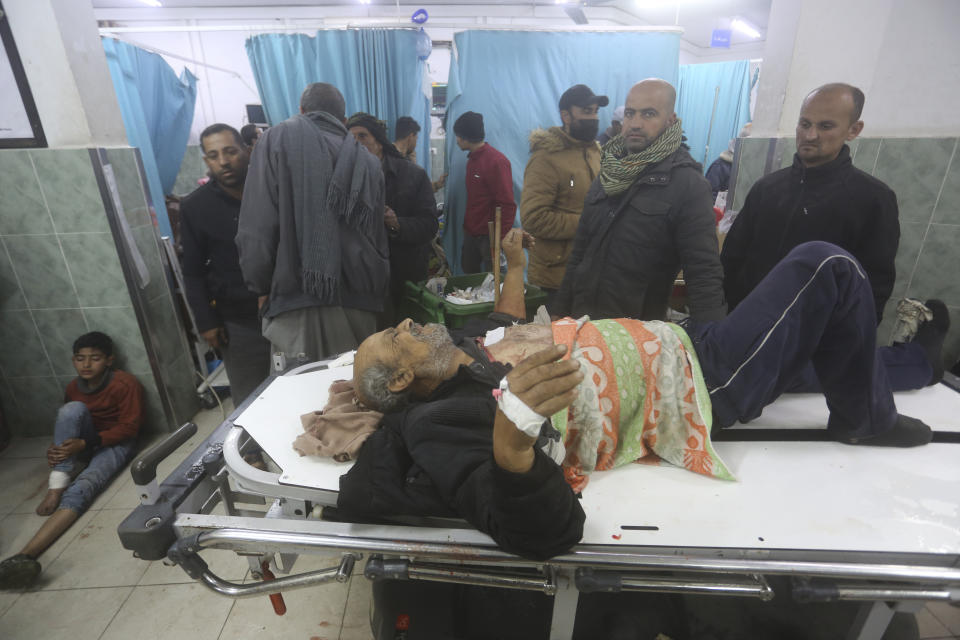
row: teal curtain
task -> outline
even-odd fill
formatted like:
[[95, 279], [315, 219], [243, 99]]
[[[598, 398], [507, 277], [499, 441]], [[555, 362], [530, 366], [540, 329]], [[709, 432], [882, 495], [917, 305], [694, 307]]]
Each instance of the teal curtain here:
[[171, 191], [182, 163], [193, 118], [197, 92], [195, 76], [185, 68], [179, 77], [161, 56], [112, 38], [103, 38], [102, 41], [130, 146], [139, 148], [147, 180], [148, 191], [158, 225], [163, 235], [172, 235], [166, 211], [165, 194]]
[[[678, 79], [679, 34], [667, 32], [535, 32], [479, 30], [456, 33], [447, 90], [446, 153], [449, 174], [446, 184], [446, 213], [443, 244], [452, 268], [459, 272], [464, 207], [466, 154], [456, 146], [453, 124], [466, 110], [483, 114], [487, 142], [505, 154], [511, 163], [516, 201], [519, 205], [524, 171], [529, 154], [529, 134], [533, 129], [561, 125], [557, 102], [562, 93], [573, 84], [586, 83], [595, 93], [610, 96], [610, 105], [600, 110], [600, 129], [608, 127], [614, 108], [623, 104], [630, 86], [647, 77], [660, 77], [676, 86]], [[521, 210], [516, 220], [523, 220]]]
[[348, 29], [319, 31], [316, 36], [297, 34], [268, 34], [253, 36], [246, 41], [246, 49], [268, 122], [276, 124], [298, 113], [300, 97], [305, 87], [312, 82], [327, 82], [337, 87], [344, 96], [347, 116], [359, 111], [364, 111], [386, 121], [392, 141], [397, 118], [405, 115], [413, 117], [421, 126], [417, 152], [418, 161], [429, 173], [430, 100], [424, 90], [425, 63], [418, 55], [419, 31], [411, 29]]
[[682, 120], [691, 155], [707, 169], [751, 118], [749, 111], [751, 82], [749, 72], [749, 60], [728, 62], [685, 65], [680, 67], [677, 105], [676, 112]]

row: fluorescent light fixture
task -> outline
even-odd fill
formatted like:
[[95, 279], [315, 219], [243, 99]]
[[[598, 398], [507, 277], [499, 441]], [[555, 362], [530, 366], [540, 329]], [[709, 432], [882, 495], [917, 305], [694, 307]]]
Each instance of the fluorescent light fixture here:
[[161, 1], [157, 0], [139, 0], [144, 4], [153, 7], [162, 7]]
[[555, 4], [560, 5], [567, 4], [571, 2], [573, 0], [554, 0]]
[[734, 18], [731, 22], [731, 28], [736, 31], [749, 37], [756, 39], [762, 38], [762, 34], [755, 28], [741, 18]]
[[698, 4], [707, 4], [714, 0], [634, 0], [638, 8], [645, 9], [678, 8], [682, 6], [686, 6]]
[[362, 4], [369, 5], [371, 2], [371, 0], [359, 0], [360, 4]]

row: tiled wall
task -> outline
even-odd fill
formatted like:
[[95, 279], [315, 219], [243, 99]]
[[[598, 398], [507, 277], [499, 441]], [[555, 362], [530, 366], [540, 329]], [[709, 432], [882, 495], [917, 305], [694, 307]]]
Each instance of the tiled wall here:
[[[921, 299], [940, 298], [949, 306], [952, 324], [944, 349], [946, 367], [951, 367], [960, 357], [960, 282], [956, 270], [960, 264], [960, 157], [957, 138], [857, 138], [850, 144], [854, 165], [883, 181], [895, 191], [898, 199], [901, 235], [896, 262], [897, 280], [878, 335], [880, 344], [888, 343], [894, 324], [896, 301], [905, 296]], [[796, 143], [792, 138], [775, 139], [748, 138], [741, 141], [736, 168], [733, 208], [739, 210], [752, 184], [765, 173], [791, 165]]]
[[[197, 404], [191, 364], [166, 281], [159, 248], [143, 192], [135, 149], [109, 149], [101, 156], [86, 149], [9, 150], [0, 152], [0, 400], [12, 432], [18, 435], [50, 435], [56, 410], [62, 404], [64, 386], [76, 375], [71, 363], [73, 339], [88, 331], [101, 330], [111, 335], [117, 345], [118, 365], [137, 376], [145, 387], [147, 408], [146, 431], [167, 431], [196, 412]], [[138, 294], [129, 289], [97, 176], [101, 157], [110, 160], [125, 213], [150, 275], [150, 283], [140, 296], [146, 305], [135, 304]], [[148, 325], [160, 339], [149, 338]]]
[[199, 145], [188, 145], [184, 154], [180, 169], [173, 188], [173, 194], [182, 197], [190, 193], [198, 187], [198, 180], [206, 175], [207, 169], [201, 154], [201, 149]]

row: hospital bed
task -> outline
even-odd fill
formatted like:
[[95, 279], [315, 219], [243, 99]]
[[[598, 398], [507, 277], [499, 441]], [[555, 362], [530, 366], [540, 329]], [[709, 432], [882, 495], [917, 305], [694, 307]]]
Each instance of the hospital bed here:
[[[156, 465], [197, 431], [190, 423], [139, 457], [131, 468], [142, 502], [118, 528], [122, 544], [144, 560], [166, 559], [212, 590], [231, 598], [254, 597], [346, 580], [358, 569], [370, 580], [435, 581], [542, 592], [554, 598], [550, 638], [571, 638], [580, 593], [640, 591], [679, 594], [795, 599], [800, 602], [855, 601], [863, 603], [848, 638], [880, 638], [895, 612], [916, 612], [928, 601], [960, 602], [960, 399], [954, 377], [934, 387], [895, 396], [899, 411], [926, 420], [936, 431], [933, 444], [913, 449], [855, 447], [828, 441], [825, 432], [827, 409], [821, 395], [784, 396], [753, 423], [728, 429], [715, 438], [715, 448], [738, 478], [738, 483], [716, 480], [670, 466], [634, 465], [594, 474], [581, 498], [586, 518], [583, 540], [569, 553], [540, 563], [501, 552], [490, 538], [458, 520], [438, 518], [399, 518], [369, 524], [338, 521], [335, 508], [339, 478], [350, 464], [297, 455], [290, 444], [301, 431], [299, 415], [324, 407], [330, 382], [351, 377], [353, 368], [343, 360], [309, 364], [269, 379], [161, 482], [156, 477]], [[229, 549], [247, 558], [256, 582], [238, 585], [215, 575], [202, 558], [207, 549]], [[297, 574], [293, 564], [298, 554], [340, 554], [339, 563], [326, 569]], [[257, 469], [245, 461], [245, 453], [262, 448], [268, 469]], [[771, 583], [790, 585], [786, 593], [775, 593]], [[283, 602], [272, 594], [278, 613]], [[225, 516], [212, 513], [219, 504]]]

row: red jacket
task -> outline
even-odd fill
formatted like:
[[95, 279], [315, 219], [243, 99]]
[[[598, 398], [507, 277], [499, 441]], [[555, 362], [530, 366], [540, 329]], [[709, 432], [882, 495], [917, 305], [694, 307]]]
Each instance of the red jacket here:
[[143, 406], [142, 397], [142, 387], [134, 376], [123, 371], [115, 370], [112, 374], [112, 378], [105, 388], [97, 392], [89, 394], [82, 392], [78, 387], [76, 378], [67, 385], [65, 396], [66, 402], [77, 401], [84, 403], [88, 408], [101, 441], [101, 446], [111, 446], [136, 436], [142, 423]]
[[466, 184], [467, 200], [464, 221], [464, 228], [467, 234], [473, 236], [487, 236], [489, 232], [487, 223], [495, 220], [495, 206], [501, 206], [501, 237], [512, 228], [517, 208], [514, 197], [511, 167], [509, 160], [500, 152], [487, 143], [469, 154], [466, 169]]

